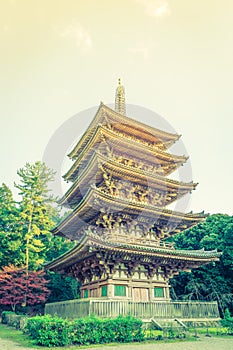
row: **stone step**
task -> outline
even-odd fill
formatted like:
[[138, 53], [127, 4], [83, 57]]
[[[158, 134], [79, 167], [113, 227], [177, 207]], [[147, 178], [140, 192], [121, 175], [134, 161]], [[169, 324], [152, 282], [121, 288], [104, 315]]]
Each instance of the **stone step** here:
[[151, 321], [155, 328], [159, 330], [167, 330], [172, 329], [175, 331], [187, 330], [187, 326], [180, 320], [176, 319], [166, 319], [168, 320], [158, 319], [152, 318]]

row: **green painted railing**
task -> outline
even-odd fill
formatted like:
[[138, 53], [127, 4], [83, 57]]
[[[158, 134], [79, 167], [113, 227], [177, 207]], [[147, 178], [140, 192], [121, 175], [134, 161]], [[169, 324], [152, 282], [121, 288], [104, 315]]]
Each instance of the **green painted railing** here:
[[92, 299], [81, 299], [66, 301], [51, 303], [45, 305], [45, 314], [57, 315], [66, 318], [78, 318], [93, 315], [101, 317], [115, 317], [119, 315], [131, 315], [139, 318], [148, 319], [153, 317], [163, 319], [171, 319], [175, 318], [184, 319], [214, 319], [219, 318], [219, 314], [217, 302], [197, 302], [193, 301], [189, 302], [182, 302], [178, 301], [168, 302], [135, 302], [126, 300]]

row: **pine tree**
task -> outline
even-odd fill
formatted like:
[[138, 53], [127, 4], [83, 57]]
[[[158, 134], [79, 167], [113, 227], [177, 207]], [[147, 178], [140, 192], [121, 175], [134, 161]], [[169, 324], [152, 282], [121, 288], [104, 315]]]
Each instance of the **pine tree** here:
[[19, 194], [22, 198], [19, 204], [20, 220], [21, 218], [20, 228], [23, 239], [23, 244], [22, 249], [24, 250], [26, 270], [31, 269], [36, 269], [42, 265], [46, 258], [46, 252], [48, 252], [52, 244], [53, 236], [50, 231], [59, 218], [59, 212], [51, 205], [55, 203], [55, 199], [50, 193], [48, 186], [49, 182], [54, 179], [54, 173], [51, 169], [47, 168], [45, 164], [40, 162], [36, 162], [33, 164], [26, 163], [25, 167], [18, 170], [17, 174], [20, 178], [20, 182], [14, 186], [19, 190]]

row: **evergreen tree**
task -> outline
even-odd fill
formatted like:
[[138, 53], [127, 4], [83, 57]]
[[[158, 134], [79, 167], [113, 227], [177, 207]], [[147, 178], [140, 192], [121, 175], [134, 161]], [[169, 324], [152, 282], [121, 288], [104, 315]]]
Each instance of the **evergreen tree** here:
[[[51, 233], [51, 229], [61, 220], [60, 211], [56, 206], [55, 199], [50, 193], [48, 186], [49, 182], [53, 180], [54, 175], [53, 171], [49, 169], [42, 162], [37, 162], [33, 164], [26, 164], [24, 168], [19, 169], [18, 173], [20, 180], [15, 186], [19, 191], [20, 200], [15, 202], [11, 191], [4, 183], [0, 188], [0, 268], [11, 265], [12, 264], [20, 268], [26, 268], [28, 276], [32, 273], [30, 270], [37, 270], [42, 268], [44, 262], [49, 261], [64, 253], [73, 246], [73, 243], [63, 237], [55, 236]], [[51, 295], [60, 299], [72, 299], [78, 297], [79, 293], [78, 284], [76, 280], [72, 278], [63, 279], [56, 277], [52, 273], [50, 283]]]
[[190, 273], [182, 272], [171, 280], [172, 289], [174, 298], [201, 300], [214, 300], [218, 301], [219, 308], [222, 316], [226, 307], [233, 311], [232, 300], [233, 302], [233, 282], [232, 278], [233, 272], [233, 217], [222, 214], [217, 214], [207, 217], [206, 221], [174, 237], [176, 248], [183, 249], [199, 249], [212, 250], [216, 249], [222, 252], [219, 262], [214, 262], [194, 270]]
[[50, 231], [58, 222], [60, 217], [58, 209], [55, 208], [55, 198], [52, 196], [48, 187], [49, 182], [54, 180], [54, 173], [51, 169], [47, 168], [45, 164], [40, 162], [36, 162], [32, 164], [27, 163], [24, 168], [19, 169], [17, 173], [20, 178], [20, 182], [14, 186], [19, 190], [21, 198], [19, 205], [20, 223], [20, 230], [23, 238], [22, 247], [24, 251], [26, 269], [38, 269], [48, 258], [51, 259], [64, 252], [70, 247], [70, 243], [59, 237], [54, 237]]
[[23, 254], [20, 248], [22, 244], [22, 238], [21, 234], [18, 229], [19, 225], [19, 211], [15, 202], [13, 198], [11, 190], [3, 183], [0, 189], [0, 267], [11, 264], [20, 265], [23, 259]]
[[19, 208], [21, 221], [20, 229], [23, 239], [23, 244], [22, 248], [25, 253], [25, 259], [24, 263], [27, 269], [25, 270], [38, 268], [44, 261], [45, 252], [49, 245], [49, 241], [51, 241], [51, 236], [50, 229], [54, 226], [54, 222], [51, 217], [51, 213], [52, 209], [51, 205], [54, 201], [53, 197], [49, 194], [48, 183], [53, 180], [54, 175], [53, 171], [49, 169], [42, 162], [37, 162], [34, 164], [27, 163], [24, 168], [19, 169], [17, 173], [20, 178], [19, 184], [15, 184], [15, 187], [20, 190], [19, 195], [22, 197]]

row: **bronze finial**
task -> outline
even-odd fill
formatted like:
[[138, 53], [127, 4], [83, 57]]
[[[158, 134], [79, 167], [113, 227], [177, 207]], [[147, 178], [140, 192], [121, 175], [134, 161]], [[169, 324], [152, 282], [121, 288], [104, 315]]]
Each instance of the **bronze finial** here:
[[116, 112], [121, 113], [119, 114], [125, 115], [126, 113], [125, 95], [125, 90], [123, 86], [121, 84], [121, 80], [119, 77], [118, 81], [118, 85], [116, 90], [115, 99], [115, 108]]

